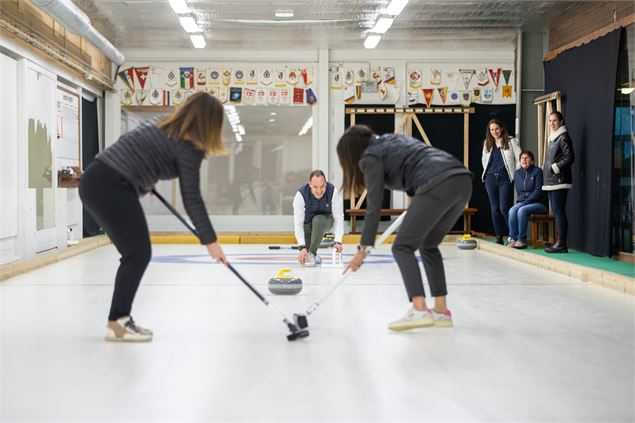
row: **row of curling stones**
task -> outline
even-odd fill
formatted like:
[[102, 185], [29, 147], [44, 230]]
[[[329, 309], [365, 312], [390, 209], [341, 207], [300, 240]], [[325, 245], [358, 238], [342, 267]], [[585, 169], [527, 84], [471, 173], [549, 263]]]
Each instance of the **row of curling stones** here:
[[457, 240], [457, 245], [459, 249], [464, 250], [471, 250], [476, 249], [477, 245], [477, 241], [470, 236], [472, 235], [466, 234], [465, 235]]
[[282, 268], [276, 276], [271, 278], [268, 283], [268, 289], [272, 294], [281, 295], [295, 295], [301, 292], [303, 287], [302, 280], [299, 278], [288, 274], [292, 270], [289, 268]]

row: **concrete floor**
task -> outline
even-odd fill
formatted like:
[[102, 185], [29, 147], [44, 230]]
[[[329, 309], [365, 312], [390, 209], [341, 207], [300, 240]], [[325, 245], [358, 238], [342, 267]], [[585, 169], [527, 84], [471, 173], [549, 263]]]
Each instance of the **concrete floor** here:
[[[291, 343], [286, 340], [286, 327], [225, 268], [209, 262], [199, 245], [154, 245], [154, 258], [142, 282], [133, 313], [137, 321], [156, 332], [152, 344], [109, 344], [102, 340], [118, 256], [112, 245], [0, 282], [0, 421], [260, 421], [283, 422], [315, 421], [530, 422], [633, 422], [635, 393], [635, 298], [479, 251], [460, 251], [450, 243], [443, 246], [449, 285], [449, 304], [454, 314], [454, 329], [429, 328], [405, 333], [390, 333], [385, 325], [405, 313], [408, 301], [388, 246], [379, 248], [360, 272], [351, 276], [310, 318], [311, 337]], [[288, 264], [305, 283], [301, 294], [290, 297], [268, 295], [272, 302], [287, 315], [305, 310], [338, 279], [338, 269], [300, 269], [291, 250], [271, 251], [260, 245], [225, 245], [225, 251], [241, 273], [265, 293], [267, 280]]]

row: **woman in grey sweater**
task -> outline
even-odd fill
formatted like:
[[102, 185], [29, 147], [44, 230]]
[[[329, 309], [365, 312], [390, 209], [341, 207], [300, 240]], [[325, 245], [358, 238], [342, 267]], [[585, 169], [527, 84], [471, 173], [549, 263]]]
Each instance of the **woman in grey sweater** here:
[[[396, 134], [375, 135], [369, 127], [357, 125], [348, 129], [340, 139], [336, 149], [343, 172], [343, 191], [345, 195], [367, 189], [367, 203], [364, 226], [358, 251], [346, 268], [355, 271], [361, 266], [369, 250], [373, 246], [377, 231], [384, 188], [406, 192], [411, 201], [395, 242], [392, 251], [402, 276], [411, 306], [404, 317], [389, 324], [389, 329], [397, 331], [431, 326], [452, 327], [452, 318], [446, 302], [447, 290], [443, 262], [438, 246], [462, 214], [472, 192], [471, 173], [453, 156], [441, 150], [433, 148], [414, 138]], [[422, 277], [415, 255], [417, 249], [419, 250], [434, 302], [432, 310], [427, 307]]]
[[83, 174], [80, 182], [79, 193], [85, 207], [106, 232], [122, 256], [115, 280], [115, 286], [107, 326], [106, 341], [144, 342], [152, 339], [152, 332], [136, 324], [131, 315], [132, 304], [141, 279], [151, 257], [151, 249], [148, 226], [138, 198], [149, 192], [159, 180], [179, 179], [184, 206], [196, 229], [201, 243], [206, 246], [209, 254], [214, 259], [226, 265], [227, 261], [210, 221], [200, 193], [200, 165], [206, 156], [225, 154], [225, 149], [221, 137], [224, 109], [218, 100], [206, 93], [197, 93], [175, 112], [161, 121], [151, 120], [144, 122], [137, 128], [121, 136], [119, 140], [96, 157]]

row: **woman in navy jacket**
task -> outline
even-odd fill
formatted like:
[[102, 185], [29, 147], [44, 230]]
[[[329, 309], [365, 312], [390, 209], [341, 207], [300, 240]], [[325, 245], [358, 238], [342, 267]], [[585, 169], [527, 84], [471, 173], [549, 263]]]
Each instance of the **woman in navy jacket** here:
[[548, 211], [548, 203], [547, 197], [542, 189], [543, 183], [543, 173], [541, 169], [533, 165], [534, 161], [534, 154], [530, 151], [522, 151], [519, 158], [520, 164], [520, 169], [516, 170], [514, 176], [514, 182], [517, 195], [517, 203], [509, 210], [510, 246], [517, 249], [523, 249], [527, 248], [527, 240], [526, 236], [528, 220], [532, 214], [546, 214]]

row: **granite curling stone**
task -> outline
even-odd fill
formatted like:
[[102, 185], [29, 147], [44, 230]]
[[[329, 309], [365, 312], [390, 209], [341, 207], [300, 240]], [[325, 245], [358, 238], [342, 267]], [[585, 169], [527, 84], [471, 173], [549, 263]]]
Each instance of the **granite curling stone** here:
[[271, 278], [268, 283], [268, 289], [272, 294], [281, 295], [294, 295], [301, 292], [303, 287], [301, 278], [286, 274], [292, 270], [289, 268], [285, 268], [280, 270], [276, 276]]

